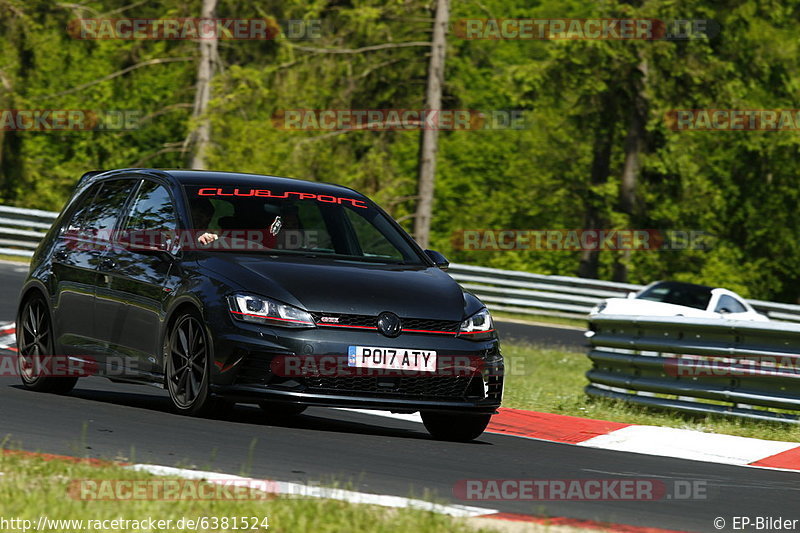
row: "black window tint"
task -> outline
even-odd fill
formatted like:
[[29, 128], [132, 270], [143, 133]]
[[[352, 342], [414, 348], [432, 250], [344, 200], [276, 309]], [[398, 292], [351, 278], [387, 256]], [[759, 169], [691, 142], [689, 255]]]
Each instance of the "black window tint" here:
[[150, 181], [144, 181], [137, 194], [130, 211], [126, 226], [126, 230], [167, 230], [172, 231], [177, 229], [177, 219], [170, 195], [165, 187]]
[[68, 223], [63, 226], [62, 233], [66, 233], [73, 235], [83, 230], [83, 222], [89, 209], [102, 185], [97, 184], [85, 191], [76, 202], [69, 219]]
[[[303, 232], [307, 235], [307, 244], [306, 248], [316, 251], [326, 251], [333, 252], [334, 248], [331, 237], [321, 212], [319, 206], [309, 202], [298, 202], [297, 207], [298, 226], [296, 229], [300, 231], [309, 228]], [[290, 224], [292, 218], [288, 218]]]
[[[402, 232], [386, 216], [363, 200], [346, 196], [341, 197], [309, 191], [257, 189], [250, 186], [212, 187], [201, 185], [187, 185], [185, 189], [192, 217], [192, 228], [217, 234], [218, 240], [210, 250], [218, 251], [239, 250], [258, 253], [281, 254], [302, 254], [316, 259], [349, 260], [423, 265], [421, 258]], [[253, 233], [243, 236], [242, 231]]]
[[81, 232], [84, 236], [108, 239], [116, 223], [122, 209], [136, 181], [130, 180], [114, 180], [103, 182], [94, 202], [88, 206], [81, 224]]
[[711, 289], [707, 287], [681, 283], [665, 282], [653, 286], [638, 296], [638, 299], [650, 300], [700, 309], [706, 309], [710, 301], [711, 295]]
[[747, 311], [746, 307], [741, 303], [734, 298], [730, 296], [726, 295], [722, 295], [719, 301], [715, 310], [716, 312], [720, 312], [724, 309], [731, 313], [742, 313]]
[[400, 261], [404, 260], [403, 256], [396, 246], [392, 244], [387, 235], [392, 235], [386, 231], [388, 224], [382, 217], [373, 216], [371, 221], [367, 220], [362, 213], [357, 213], [353, 210], [349, 209], [345, 209], [345, 213], [352, 227], [362, 254], [365, 256], [392, 259]]

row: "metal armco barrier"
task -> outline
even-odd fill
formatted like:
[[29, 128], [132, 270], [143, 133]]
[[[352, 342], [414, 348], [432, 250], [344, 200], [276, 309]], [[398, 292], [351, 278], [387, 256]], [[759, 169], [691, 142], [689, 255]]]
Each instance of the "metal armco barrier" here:
[[[606, 298], [614, 297], [625, 298], [629, 292], [641, 290], [644, 286], [640, 285], [581, 278], [552, 275], [545, 275], [451, 263], [448, 273], [466, 289], [474, 293], [492, 310], [532, 315], [553, 316], [586, 319], [592, 307]], [[747, 300], [755, 309], [775, 320], [800, 322], [800, 305], [756, 300]]]
[[[586, 319], [591, 308], [606, 298], [615, 297], [626, 297], [629, 292], [641, 290], [642, 285], [614, 282], [592, 279], [540, 274], [460, 264], [451, 264], [448, 273], [466, 289], [474, 293], [485, 302], [490, 309], [527, 315], [550, 316]], [[0, 206], [0, 255], [12, 255], [30, 257], [46, 231], [59, 213], [4, 206]], [[754, 300], [748, 300], [755, 309], [775, 320], [800, 322], [800, 305]]]
[[0, 254], [25, 257], [30, 257], [58, 215], [58, 213], [53, 212], [5, 206], [0, 206]]
[[622, 400], [638, 404], [696, 413], [714, 413], [750, 418], [800, 423], [800, 325], [711, 319], [694, 319], [683, 317], [657, 318], [608, 315], [592, 319], [590, 326], [595, 333], [589, 340], [592, 349], [587, 353], [594, 366], [586, 373], [590, 383], [584, 391], [589, 395]]
[[[585, 319], [593, 306], [607, 298], [614, 297], [625, 297], [629, 292], [641, 289], [641, 285], [605, 281], [601, 280], [552, 275], [546, 275], [459, 264], [451, 264], [447, 272], [466, 289], [474, 293], [493, 310], [527, 314]], [[800, 306], [797, 307], [800, 320]]]

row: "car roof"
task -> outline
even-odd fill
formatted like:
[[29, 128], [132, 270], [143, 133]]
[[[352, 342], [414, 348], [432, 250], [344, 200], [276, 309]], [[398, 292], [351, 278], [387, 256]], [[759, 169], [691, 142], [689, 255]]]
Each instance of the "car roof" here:
[[127, 174], [140, 174], [148, 176], [157, 176], [169, 179], [181, 185], [207, 185], [224, 187], [228, 186], [261, 188], [278, 187], [282, 189], [292, 188], [302, 192], [308, 192], [355, 195], [362, 198], [366, 198], [363, 194], [347, 187], [330, 183], [316, 182], [299, 179], [265, 175], [219, 171], [171, 169], [129, 168], [124, 169], [105, 171], [94, 171], [88, 172], [81, 178], [81, 182], [88, 180], [99, 179], [116, 175]]

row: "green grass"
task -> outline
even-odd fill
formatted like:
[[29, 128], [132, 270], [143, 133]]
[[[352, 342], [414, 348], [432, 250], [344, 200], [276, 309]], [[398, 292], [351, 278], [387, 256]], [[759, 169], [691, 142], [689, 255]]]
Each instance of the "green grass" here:
[[[140, 520], [144, 518], [171, 519], [206, 517], [268, 517], [269, 532], [407, 532], [442, 533], [479, 531], [466, 521], [427, 511], [404, 509], [389, 509], [375, 506], [351, 504], [334, 500], [282, 497], [257, 501], [217, 501], [201, 500], [151, 501], [142, 499], [118, 501], [83, 500], [70, 493], [71, 484], [76, 480], [128, 480], [169, 479], [128, 470], [115, 466], [97, 466], [59, 460], [49, 460], [23, 455], [0, 453], [0, 517], [28, 519], [36, 524], [40, 516], [56, 519], [95, 520], [117, 519]], [[229, 524], [229, 528], [218, 527], [212, 531], [237, 531]], [[129, 527], [103, 531], [131, 531], [136, 530]], [[190, 531], [173, 527], [167, 531]], [[251, 531], [267, 531], [261, 528]], [[48, 531], [62, 531], [56, 528]]]
[[582, 391], [588, 382], [584, 374], [592, 365], [585, 353], [556, 350], [539, 346], [506, 344], [502, 347], [507, 367], [503, 406], [508, 407], [627, 423], [670, 427], [733, 435], [794, 442], [800, 441], [800, 426], [785, 423], [750, 420], [716, 415], [695, 415], [638, 406], [619, 401], [589, 397]]
[[536, 322], [559, 325], [564, 325], [576, 327], [583, 329], [587, 329], [587, 320], [564, 317], [555, 317], [542, 315], [502, 312], [504, 311], [491, 311], [492, 316], [499, 320], [506, 319], [520, 320], [530, 322]]
[[24, 264], [28, 264], [30, 262], [30, 258], [24, 257], [9, 255], [0, 254], [0, 260], [5, 261], [9, 261], [16, 262]]

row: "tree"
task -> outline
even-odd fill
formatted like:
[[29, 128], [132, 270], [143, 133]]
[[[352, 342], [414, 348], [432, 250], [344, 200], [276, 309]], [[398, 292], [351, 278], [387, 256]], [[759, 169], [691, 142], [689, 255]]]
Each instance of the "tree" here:
[[[199, 39], [200, 58], [198, 63], [196, 92], [192, 116], [197, 125], [190, 135], [188, 141], [194, 143], [190, 166], [191, 168], [200, 169], [206, 169], [206, 154], [211, 141], [211, 123], [207, 113], [212, 90], [212, 79], [218, 54], [218, 43], [216, 31], [213, 36]], [[203, 0], [201, 12], [201, 19], [214, 19], [217, 0]]]
[[[438, 126], [432, 127], [423, 126], [419, 158], [418, 183], [418, 200], [414, 228], [414, 234], [417, 241], [423, 248], [428, 248], [435, 187], [436, 160], [438, 148], [438, 138], [439, 130]], [[442, 108], [442, 87], [444, 83], [444, 75], [447, 27], [449, 22], [449, 0], [437, 0], [432, 42], [432, 49], [428, 72], [425, 108], [439, 114]]]

